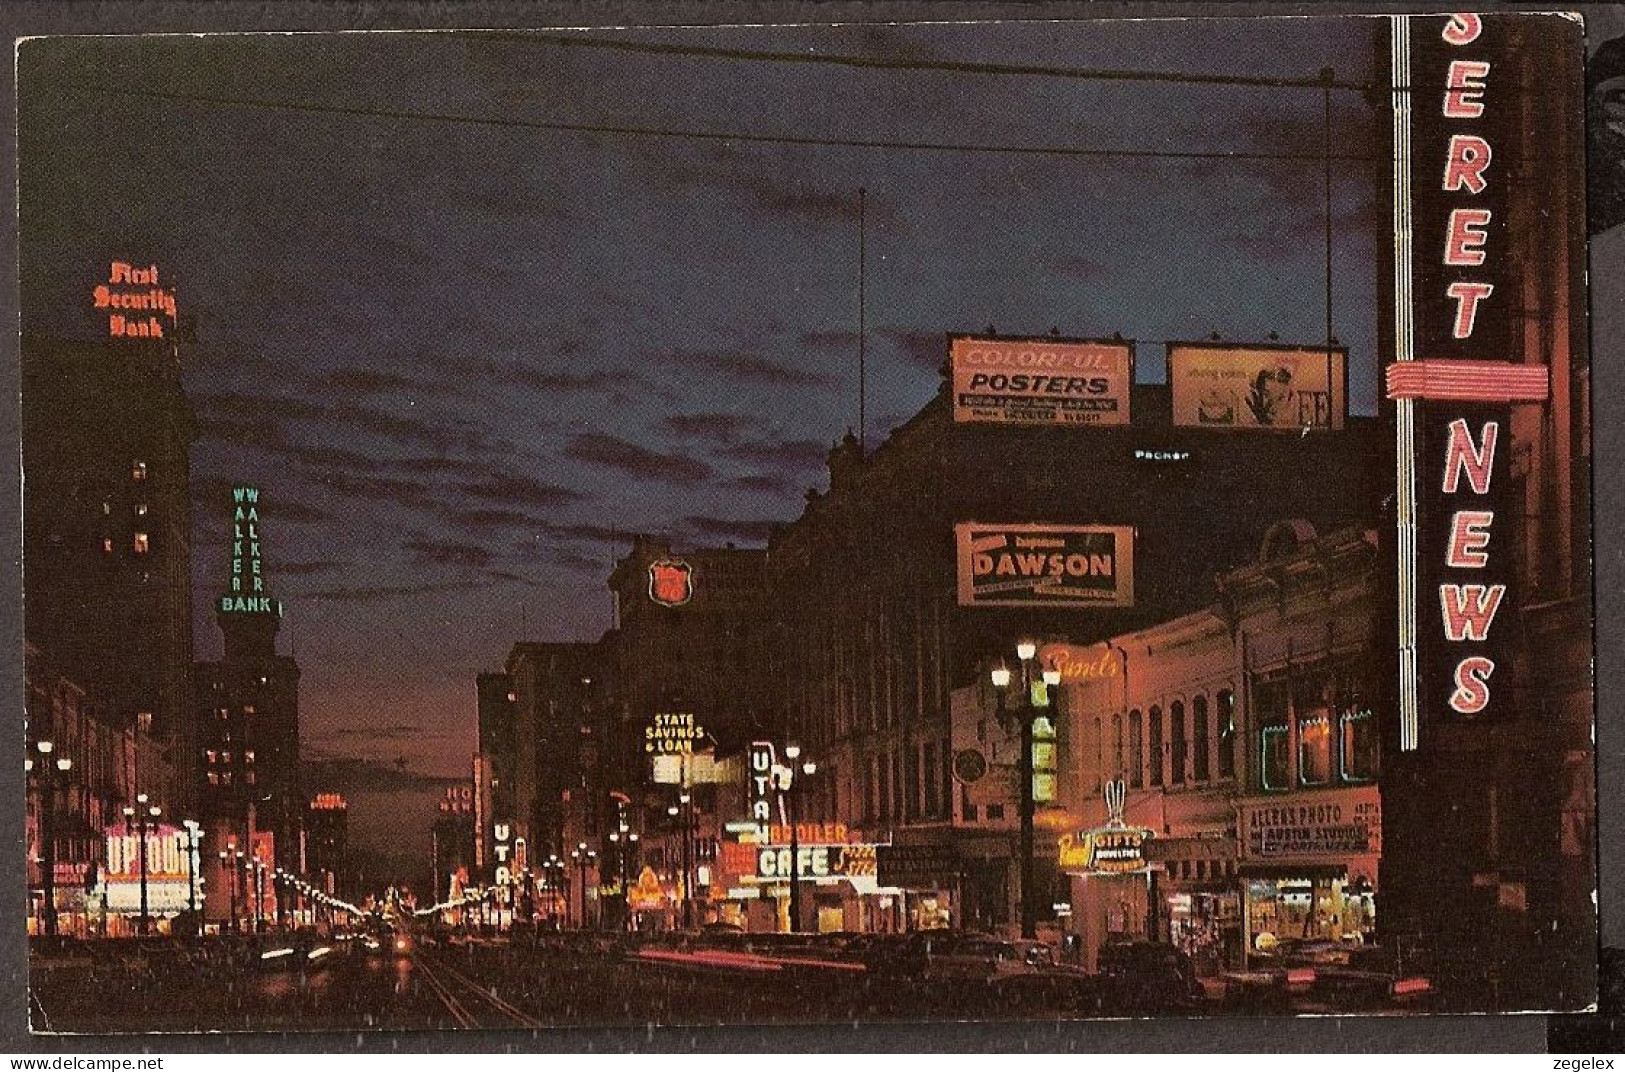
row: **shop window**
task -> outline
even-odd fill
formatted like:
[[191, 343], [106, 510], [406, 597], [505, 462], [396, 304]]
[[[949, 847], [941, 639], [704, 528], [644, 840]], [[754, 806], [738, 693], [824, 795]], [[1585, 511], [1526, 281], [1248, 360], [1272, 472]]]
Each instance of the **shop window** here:
[[1237, 736], [1237, 728], [1235, 724], [1235, 707], [1234, 692], [1229, 689], [1223, 689], [1217, 695], [1218, 761], [1219, 769], [1218, 773], [1221, 778], [1232, 778], [1236, 777], [1235, 756], [1235, 747]]
[[1128, 773], [1131, 788], [1142, 788], [1144, 781], [1142, 750], [1143, 733], [1141, 712], [1137, 708], [1129, 714], [1129, 736]]
[[1186, 778], [1185, 774], [1188, 750], [1188, 741], [1185, 722], [1185, 707], [1183, 701], [1176, 701], [1170, 706], [1171, 734], [1172, 739], [1170, 783], [1174, 785], [1183, 785]]
[[1260, 752], [1262, 789], [1272, 791], [1289, 789], [1289, 773], [1290, 746], [1288, 729], [1285, 724], [1263, 726], [1260, 731]]
[[1353, 782], [1363, 782], [1373, 780], [1377, 774], [1378, 742], [1375, 721], [1371, 710], [1363, 709], [1346, 711], [1340, 717], [1340, 735], [1341, 739], [1340, 760], [1341, 766], [1340, 773], [1343, 780]]
[[1149, 710], [1148, 746], [1147, 750], [1148, 778], [1149, 785], [1153, 787], [1162, 786], [1164, 781], [1163, 760], [1163, 713], [1160, 706], [1153, 705]]
[[1310, 717], [1299, 722], [1299, 781], [1303, 786], [1318, 786], [1330, 783], [1332, 775], [1332, 738], [1329, 718], [1322, 715]]
[[1210, 776], [1209, 755], [1210, 740], [1209, 734], [1208, 702], [1205, 694], [1199, 694], [1192, 699], [1192, 715], [1193, 723], [1191, 736], [1194, 748], [1193, 763], [1193, 780], [1199, 783], [1207, 782]]

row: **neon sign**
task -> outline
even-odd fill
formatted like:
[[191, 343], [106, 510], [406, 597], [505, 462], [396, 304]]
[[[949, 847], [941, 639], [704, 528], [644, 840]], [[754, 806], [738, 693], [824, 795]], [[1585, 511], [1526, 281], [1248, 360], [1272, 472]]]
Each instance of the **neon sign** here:
[[159, 286], [159, 270], [157, 264], [141, 267], [115, 260], [110, 264], [107, 281], [94, 287], [92, 294], [93, 308], [107, 313], [108, 336], [115, 338], [163, 338], [165, 319], [173, 326], [178, 314], [175, 293]]
[[233, 488], [233, 521], [230, 593], [219, 598], [219, 610], [223, 613], [258, 614], [281, 614], [280, 602], [266, 594], [261, 555], [258, 506], [260, 493], [257, 488], [242, 486]]

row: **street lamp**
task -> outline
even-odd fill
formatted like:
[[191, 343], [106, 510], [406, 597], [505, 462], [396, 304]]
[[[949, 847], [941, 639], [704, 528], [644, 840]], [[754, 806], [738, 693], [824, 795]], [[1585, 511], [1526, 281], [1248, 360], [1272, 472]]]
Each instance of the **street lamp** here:
[[597, 859], [598, 855], [596, 851], [589, 851], [585, 841], [579, 843], [577, 849], [573, 851], [571, 855], [575, 859], [579, 877], [580, 893], [580, 906], [579, 925], [584, 931], [587, 927], [587, 873], [589, 865]]
[[1060, 684], [1059, 670], [1043, 670], [1038, 681], [1033, 674], [1037, 645], [1028, 639], [1017, 643], [1016, 653], [1021, 665], [1020, 698], [1013, 711], [1006, 709], [1007, 694], [1011, 684], [1012, 671], [1003, 664], [993, 669], [990, 676], [997, 698], [997, 714], [1001, 722], [1013, 717], [1018, 720], [1020, 729], [1018, 764], [1020, 826], [1019, 850], [1020, 860], [1020, 912], [1022, 937], [1029, 939], [1036, 938], [1036, 901], [1034, 896], [1033, 861], [1034, 844], [1033, 723], [1051, 708], [1050, 691]]
[[187, 864], [189, 883], [189, 909], [200, 937], [203, 932], [201, 918], [198, 914], [198, 883], [197, 868], [200, 857], [198, 847], [201, 834], [199, 825], [194, 819], [186, 819], [182, 822], [188, 836], [188, 847]]
[[[799, 744], [787, 744], [784, 755], [791, 763], [787, 766], [774, 766], [774, 785], [786, 810], [790, 831], [791, 874], [790, 879], [789, 930], [795, 932], [801, 929], [800, 857], [798, 801], [799, 791], [796, 784], [797, 760], [802, 756]], [[799, 772], [809, 778], [817, 772], [817, 764], [809, 759], [799, 765]]]
[[237, 928], [236, 921], [236, 889], [233, 875], [228, 863], [229, 853], [227, 849], [221, 849], [217, 854], [220, 864], [221, 872], [226, 881], [228, 894], [230, 929], [235, 932]]
[[241, 932], [243, 923], [247, 921], [249, 906], [246, 856], [243, 850], [239, 848], [234, 850], [232, 863], [233, 869], [233, 877], [241, 904], [241, 916], [234, 919], [234, 930]]
[[25, 772], [36, 772], [39, 800], [39, 836], [41, 848], [41, 874], [44, 903], [44, 928], [46, 936], [53, 937], [58, 934], [58, 915], [55, 892], [55, 871], [56, 861], [54, 820], [56, 784], [59, 776], [64, 776], [71, 770], [72, 760], [65, 756], [50, 759], [55, 744], [49, 740], [40, 740], [35, 743], [41, 759], [37, 769], [32, 758], [25, 758]]

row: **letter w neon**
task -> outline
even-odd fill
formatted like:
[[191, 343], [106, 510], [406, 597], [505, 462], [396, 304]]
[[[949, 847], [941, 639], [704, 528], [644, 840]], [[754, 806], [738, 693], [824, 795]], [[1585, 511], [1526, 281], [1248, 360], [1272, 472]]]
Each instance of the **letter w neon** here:
[[1488, 587], [1477, 584], [1460, 585], [1442, 584], [1439, 591], [1446, 638], [1454, 643], [1465, 640], [1485, 641], [1506, 591], [1504, 583]]

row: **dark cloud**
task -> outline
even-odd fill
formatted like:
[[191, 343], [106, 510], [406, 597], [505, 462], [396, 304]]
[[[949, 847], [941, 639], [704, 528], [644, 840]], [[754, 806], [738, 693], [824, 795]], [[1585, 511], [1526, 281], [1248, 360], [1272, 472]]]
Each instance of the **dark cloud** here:
[[421, 482], [371, 473], [355, 473], [339, 470], [325, 473], [315, 478], [317, 483], [331, 491], [360, 501], [391, 507], [410, 507], [427, 508], [435, 506], [438, 500]]
[[290, 561], [273, 561], [268, 565], [272, 576], [286, 576], [291, 577], [308, 576], [344, 570], [350, 567], [352, 563], [340, 560]]
[[728, 442], [760, 426], [760, 419], [751, 415], [719, 412], [682, 414], [667, 416], [664, 424], [679, 435], [722, 442]]
[[683, 518], [683, 526], [697, 537], [709, 541], [722, 540], [764, 544], [768, 537], [783, 522], [775, 519], [766, 520], [730, 519], [699, 515]]
[[744, 491], [778, 495], [789, 494], [797, 489], [796, 483], [782, 477], [766, 474], [748, 474], [725, 481], [723, 486]]
[[712, 467], [701, 460], [677, 453], [662, 453], [623, 439], [603, 433], [587, 433], [577, 437], [565, 450], [565, 456], [575, 460], [610, 468], [635, 477], [685, 486], [697, 484], [709, 478], [713, 472]]
[[802, 471], [821, 467], [825, 461], [829, 446], [820, 440], [802, 439], [776, 442], [739, 442], [720, 448], [717, 454], [736, 460], [794, 471]]
[[397, 585], [357, 586], [341, 586], [299, 593], [302, 600], [348, 603], [367, 603], [466, 589], [470, 587], [464, 582], [443, 582]]
[[1053, 262], [1050, 269], [1054, 273], [1068, 278], [1092, 281], [1104, 280], [1112, 275], [1116, 267], [1100, 259], [1086, 256], [1063, 256]]
[[[240, 482], [207, 475], [194, 476], [191, 485], [191, 498], [195, 519], [207, 529], [223, 528], [232, 508], [232, 491]], [[331, 520], [334, 516], [332, 512], [297, 495], [282, 496], [279, 488], [259, 485], [267, 521], [316, 524]]]
[[797, 365], [782, 364], [757, 355], [736, 351], [705, 351], [685, 351], [672, 356], [675, 361], [691, 366], [724, 373], [738, 381], [775, 386], [814, 386], [833, 382], [833, 376]]
[[424, 386], [421, 380], [386, 369], [357, 367], [334, 370], [317, 378], [312, 385], [317, 392], [330, 395], [360, 396], [410, 390], [421, 390]]
[[489, 549], [478, 545], [447, 540], [412, 539], [402, 545], [413, 557], [413, 564], [417, 567], [459, 567], [475, 569], [483, 569], [489, 566], [494, 556]]
[[536, 526], [542, 532], [561, 538], [601, 542], [625, 543], [630, 539], [629, 534], [625, 530], [592, 523], [564, 523], [545, 521], [539, 521]]
[[517, 510], [495, 507], [443, 507], [440, 512], [447, 521], [464, 528], [473, 530], [528, 527], [534, 526], [537, 522], [531, 515]]
[[391, 742], [419, 739], [428, 736], [426, 729], [418, 725], [403, 723], [375, 727], [365, 726], [348, 726], [320, 734], [312, 739], [317, 751], [321, 752], [323, 744], [338, 741]]
[[497, 474], [479, 483], [462, 485], [460, 490], [471, 498], [505, 506], [550, 509], [578, 502], [585, 498], [581, 492], [558, 485], [545, 483], [529, 476], [510, 474]]
[[325, 791], [336, 791], [342, 793], [441, 790], [448, 786], [461, 785], [464, 779], [423, 773], [410, 768], [378, 760], [352, 757], [333, 757], [329, 758], [305, 758], [303, 776], [308, 784], [321, 787]]
[[278, 421], [323, 419], [327, 412], [325, 407], [305, 399], [273, 395], [251, 394], [223, 390], [212, 392], [195, 392], [189, 397], [201, 421], [222, 422], [235, 420], [260, 418]]

